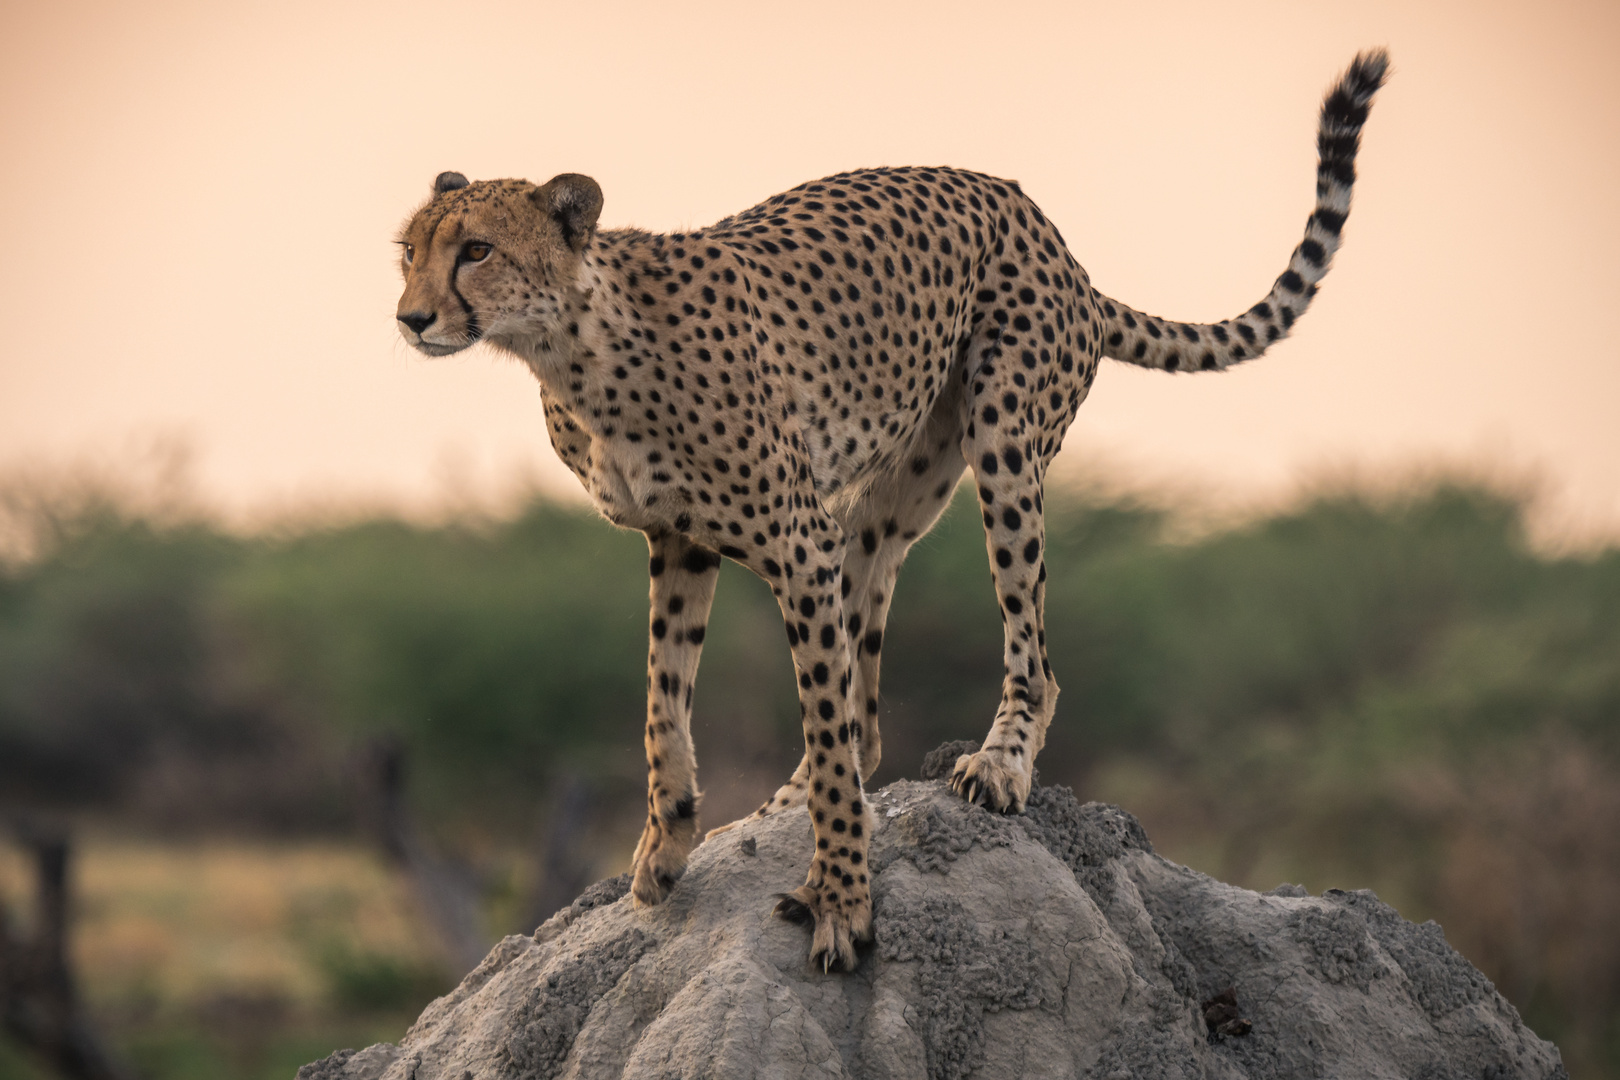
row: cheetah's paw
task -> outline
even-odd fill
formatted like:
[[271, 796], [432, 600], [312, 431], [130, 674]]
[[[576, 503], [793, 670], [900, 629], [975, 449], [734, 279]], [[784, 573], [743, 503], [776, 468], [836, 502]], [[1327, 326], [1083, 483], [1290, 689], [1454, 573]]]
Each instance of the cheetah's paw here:
[[1023, 755], [1014, 755], [1005, 747], [988, 747], [975, 753], [962, 755], [957, 759], [950, 781], [950, 788], [969, 802], [1003, 813], [1021, 813], [1025, 807], [1031, 783], [1030, 775], [1022, 767]]
[[836, 971], [852, 972], [858, 964], [856, 947], [872, 941], [870, 900], [865, 895], [845, 898], [838, 890], [807, 883], [791, 893], [779, 894], [774, 913], [794, 923], [813, 926], [810, 960], [812, 967], [818, 967], [825, 973]]
[[631, 892], [637, 906], [655, 906], [666, 898], [684, 871], [690, 851], [696, 846], [697, 826], [695, 819], [683, 819], [672, 822], [649, 819], [633, 858]]
[[704, 841], [706, 842], [732, 830], [759, 816], [757, 812], [748, 816], [711, 829], [705, 834]]

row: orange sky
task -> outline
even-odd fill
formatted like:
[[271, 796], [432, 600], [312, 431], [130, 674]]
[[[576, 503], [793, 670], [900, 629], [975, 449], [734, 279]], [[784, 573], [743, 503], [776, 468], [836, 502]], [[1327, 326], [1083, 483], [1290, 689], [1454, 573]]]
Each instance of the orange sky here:
[[1443, 459], [1535, 471], [1568, 527], [1620, 536], [1620, 344], [1611, 313], [1620, 290], [1620, 6], [1609, 3], [1154, 3], [566, 4], [102, 3], [72, 1], [0, 8], [0, 136], [6, 255], [0, 262], [0, 468], [120, 457], [157, 436], [189, 443], [201, 492], [238, 517], [356, 496], [424, 508], [449, 498], [487, 498], [521, 468], [567, 486], [547, 446], [531, 376], [481, 348], [440, 362], [416, 357], [396, 337], [393, 232], [443, 168], [479, 178], [589, 172], [607, 192], [603, 223], [665, 229], [704, 224], [802, 181], [862, 164], [953, 164], [1019, 179], [1055, 222], [1103, 292], [1165, 317], [1210, 321], [1237, 314], [1264, 294], [1300, 236], [1312, 199], [1314, 114], [1322, 89], [1361, 46], [1389, 45], [1397, 71], [1367, 126], [1354, 212], [1334, 271], [1292, 341], [1226, 376], [1167, 376], [1107, 364], [1059, 460], [1065, 475], [1144, 477], [1233, 502], [1267, 501], [1323, 469], [1379, 469]]

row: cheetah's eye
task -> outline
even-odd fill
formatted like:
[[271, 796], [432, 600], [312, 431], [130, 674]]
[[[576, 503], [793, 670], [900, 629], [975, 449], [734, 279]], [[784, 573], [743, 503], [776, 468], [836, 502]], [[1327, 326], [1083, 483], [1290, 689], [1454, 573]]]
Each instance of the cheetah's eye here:
[[470, 242], [463, 246], [461, 257], [463, 262], [476, 263], [488, 257], [492, 250], [492, 245], [484, 242]]
[[406, 265], [411, 265], [414, 260], [414, 245], [407, 243], [402, 243], [403, 258]]

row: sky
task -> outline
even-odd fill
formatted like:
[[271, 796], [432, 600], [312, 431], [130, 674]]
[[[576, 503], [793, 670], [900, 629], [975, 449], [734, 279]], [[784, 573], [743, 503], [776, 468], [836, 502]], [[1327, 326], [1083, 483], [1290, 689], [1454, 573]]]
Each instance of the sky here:
[[1299, 238], [1312, 204], [1315, 113], [1324, 89], [1360, 48], [1388, 46], [1395, 69], [1365, 131], [1353, 212], [1333, 272], [1292, 338], [1259, 361], [1221, 375], [1170, 375], [1105, 364], [1054, 470], [1065, 481], [1156, 485], [1224, 505], [1268, 505], [1325, 476], [1390, 477], [1446, 465], [1535, 482], [1549, 526], [1573, 535], [1620, 538], [1620, 337], [1610, 317], [1620, 288], [1620, 4], [1587, 2], [1133, 3], [582, 3], [98, 2], [0, 5], [0, 206], [7, 208], [0, 276], [0, 476], [41, 469], [149, 469], [156, 448], [183, 448], [198, 498], [249, 525], [313, 507], [392, 506], [418, 513], [497, 502], [530, 482], [560, 493], [576, 487], [549, 450], [533, 376], [485, 347], [430, 361], [401, 343], [392, 318], [400, 284], [393, 237], [441, 169], [483, 178], [589, 173], [606, 191], [602, 225], [670, 230], [703, 225], [799, 183], [855, 166], [947, 163], [1020, 180], [1104, 293], [1166, 318], [1211, 322], [1237, 314], [1265, 295]]

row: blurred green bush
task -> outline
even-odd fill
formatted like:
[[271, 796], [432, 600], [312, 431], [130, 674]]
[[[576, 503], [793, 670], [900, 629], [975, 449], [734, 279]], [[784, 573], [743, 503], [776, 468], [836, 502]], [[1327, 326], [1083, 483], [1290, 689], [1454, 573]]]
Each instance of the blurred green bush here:
[[327, 942], [317, 953], [317, 964], [327, 981], [333, 1005], [347, 1012], [396, 1013], [452, 990], [457, 981], [440, 968], [382, 953], [356, 949], [346, 941]]

